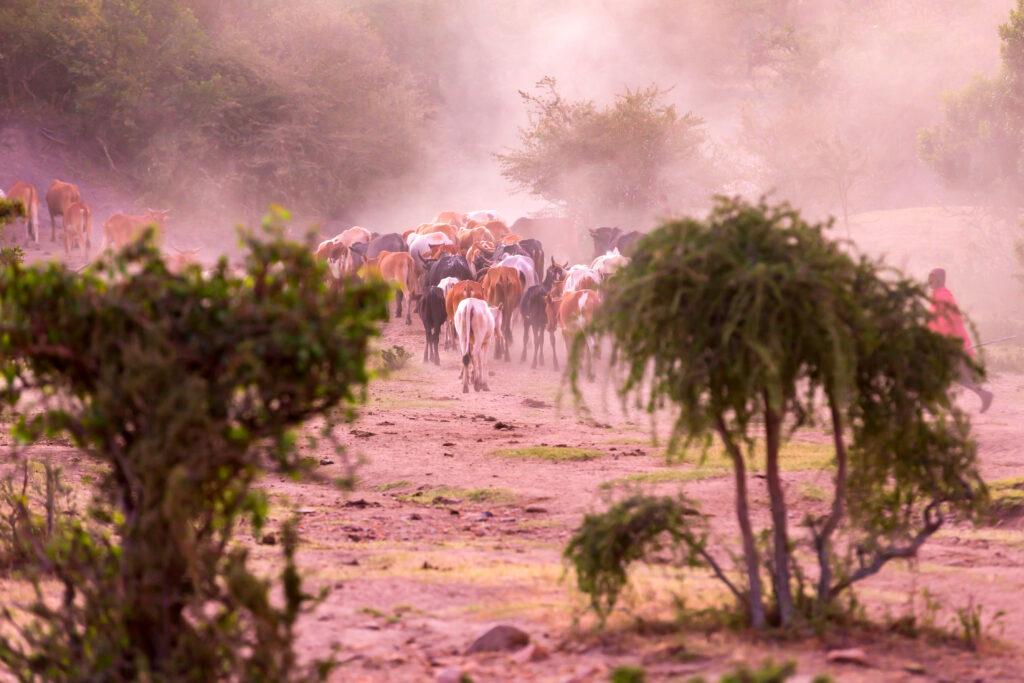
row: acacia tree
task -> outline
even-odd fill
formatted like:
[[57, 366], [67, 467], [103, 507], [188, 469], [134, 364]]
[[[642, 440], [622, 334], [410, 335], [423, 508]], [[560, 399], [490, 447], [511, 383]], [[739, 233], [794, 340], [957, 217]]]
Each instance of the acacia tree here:
[[[767, 565], [773, 606], [782, 626], [792, 623], [801, 608], [818, 615], [855, 582], [879, 571], [891, 558], [910, 557], [940, 527], [950, 509], [969, 520], [985, 497], [967, 419], [949, 399], [949, 389], [963, 363], [980, 374], [958, 342], [929, 331], [928, 300], [922, 288], [867, 258], [856, 259], [825, 236], [825, 225], [809, 225], [791, 208], [719, 198], [706, 221], [690, 219], [666, 224], [639, 242], [633, 261], [610, 280], [606, 300], [594, 322], [594, 331], [611, 336], [624, 371], [620, 394], [642, 398], [651, 412], [670, 401], [677, 409], [672, 446], [717, 436], [732, 462], [746, 589], [729, 576], [707, 548], [707, 537], [692, 516], [671, 513], [672, 505], [633, 498], [605, 514], [588, 517], [566, 551], [579, 570], [580, 584], [606, 612], [624, 578], [625, 565], [643, 556], [644, 544], [665, 545], [661, 531], [684, 550], [687, 563], [709, 565], [746, 607], [753, 627], [762, 629], [768, 621], [761, 571]], [[824, 403], [833, 437], [836, 468], [830, 512], [804, 520], [818, 563], [817, 587], [812, 596], [792, 590], [805, 576], [795, 557], [780, 469], [781, 447], [788, 435], [815, 422], [815, 407]], [[747, 468], [757, 441], [763, 437], [770, 510], [768, 557], [764, 559], [750, 515]], [[575, 387], [583, 340], [577, 340], [571, 359]], [[646, 531], [636, 530], [638, 515], [650, 521]], [[609, 527], [633, 529], [626, 536], [609, 533]]]
[[944, 103], [944, 122], [934, 127], [920, 131], [918, 139], [918, 154], [949, 186], [963, 191], [1003, 211], [1013, 219], [1024, 201], [1024, 79], [1024, 0], [1018, 0], [1016, 10], [1011, 10], [1008, 22], [1000, 26], [1002, 68], [995, 78], [978, 77], [962, 91], [948, 95]]
[[[0, 267], [0, 399], [11, 408], [23, 401], [42, 401], [42, 411], [24, 411], [13, 428], [21, 444], [29, 445], [46, 436], [64, 436], [102, 468], [86, 518], [62, 522], [51, 537], [39, 534], [38, 515], [21, 499], [3, 501], [16, 508], [12, 556], [30, 558], [23, 570], [36, 586], [35, 598], [24, 605], [4, 604], [0, 664], [20, 680], [288, 680], [324, 676], [327, 666], [312, 670], [299, 666], [294, 650], [294, 624], [309, 605], [294, 560], [298, 532], [290, 522], [280, 530], [285, 562], [280, 578], [282, 605], [270, 600], [273, 583], [250, 572], [247, 549], [234, 541], [240, 520], [246, 519], [257, 533], [267, 518], [267, 499], [253, 484], [269, 468], [298, 475], [304, 471], [292, 429], [313, 416], [325, 416], [329, 429], [368, 378], [365, 362], [369, 342], [386, 311], [387, 289], [377, 282], [330, 288], [309, 246], [285, 241], [272, 225], [270, 240], [247, 235], [246, 276], [234, 276], [223, 258], [209, 276], [193, 265], [180, 274], [170, 273], [150, 238], [77, 274], [57, 264]], [[55, 602], [42, 585], [55, 579], [63, 598]]]
[[568, 102], [558, 93], [556, 80], [548, 77], [538, 82], [536, 94], [519, 91], [528, 110], [529, 126], [520, 129], [520, 148], [497, 156], [503, 174], [516, 188], [565, 207], [569, 214], [587, 224], [596, 215], [619, 214], [635, 218], [650, 211], [662, 196], [669, 192], [684, 197], [700, 196], [710, 164], [700, 150], [706, 138], [703, 120], [691, 112], [680, 114], [675, 106], [663, 102], [666, 92], [654, 85], [617, 95], [613, 105], [601, 107], [591, 100]]

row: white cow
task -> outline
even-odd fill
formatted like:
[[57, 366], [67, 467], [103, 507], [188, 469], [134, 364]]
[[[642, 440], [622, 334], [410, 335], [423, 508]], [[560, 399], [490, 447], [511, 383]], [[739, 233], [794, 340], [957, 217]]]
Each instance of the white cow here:
[[495, 210], [476, 210], [466, 214], [466, 220], [472, 220], [477, 222], [484, 223], [491, 221], [500, 221], [507, 225], [508, 223], [502, 215]]
[[[567, 293], [579, 290], [585, 288], [595, 288], [602, 280], [601, 274], [593, 268], [583, 265], [574, 265], [568, 270], [563, 291]], [[593, 280], [593, 286], [588, 282], [585, 280]]]
[[460, 302], [455, 314], [455, 326], [458, 334], [462, 359], [463, 392], [468, 393], [471, 373], [475, 391], [490, 391], [487, 382], [486, 362], [489, 347], [495, 333], [495, 320], [491, 311], [486, 302], [480, 299], [468, 298]]
[[592, 268], [601, 275], [602, 279], [606, 279], [615, 273], [619, 268], [623, 267], [629, 263], [631, 259], [627, 256], [621, 255], [617, 247], [594, 260]]
[[[445, 351], [455, 346], [455, 335], [454, 324], [452, 320], [446, 319], [444, 326], [445, 335], [444, 344]], [[437, 286], [441, 288], [446, 298], [451, 288], [460, 281], [454, 277], [448, 277], [441, 280]]]
[[409, 253], [420, 268], [426, 270], [426, 266], [424, 262], [424, 258], [429, 251], [435, 246], [445, 244], [455, 244], [445, 233], [435, 232], [422, 235], [417, 235], [409, 241]]
[[506, 255], [501, 259], [500, 264], [501, 265], [515, 268], [520, 274], [523, 281], [523, 291], [534, 285], [538, 284], [537, 273], [532, 257], [521, 255]]

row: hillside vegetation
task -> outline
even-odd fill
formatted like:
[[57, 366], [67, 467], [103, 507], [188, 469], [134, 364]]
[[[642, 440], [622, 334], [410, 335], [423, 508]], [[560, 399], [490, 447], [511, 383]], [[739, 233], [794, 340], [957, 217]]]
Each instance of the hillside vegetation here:
[[0, 107], [55, 112], [77, 131], [80, 149], [133, 178], [142, 189], [155, 190], [170, 199], [200, 199], [225, 192], [240, 205], [258, 209], [273, 200], [304, 206], [329, 214], [340, 214], [366, 196], [374, 182], [410, 168], [426, 109], [404, 68], [393, 64], [369, 23], [329, 1], [165, 0], [9, 0], [0, 7]]

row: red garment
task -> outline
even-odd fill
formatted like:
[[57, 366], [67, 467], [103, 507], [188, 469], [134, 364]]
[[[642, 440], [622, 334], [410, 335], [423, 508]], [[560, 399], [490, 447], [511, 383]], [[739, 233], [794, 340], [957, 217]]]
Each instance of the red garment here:
[[952, 293], [944, 286], [934, 290], [932, 298], [932, 319], [927, 326], [934, 332], [953, 337], [958, 337], [962, 339], [967, 353], [973, 357], [974, 353], [971, 340], [964, 324], [963, 319]]

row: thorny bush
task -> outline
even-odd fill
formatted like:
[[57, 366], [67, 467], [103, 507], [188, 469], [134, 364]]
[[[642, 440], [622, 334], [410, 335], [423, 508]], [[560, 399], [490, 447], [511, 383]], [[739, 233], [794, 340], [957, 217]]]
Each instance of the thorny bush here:
[[[5, 604], [0, 662], [20, 680], [206, 681], [217, 680], [296, 680], [324, 677], [331, 664], [323, 660], [301, 667], [294, 651], [294, 624], [315, 599], [303, 592], [295, 560], [298, 532], [291, 521], [281, 528], [284, 566], [278, 582], [257, 577], [248, 567], [248, 551], [233, 540], [238, 526], [245, 519], [258, 531], [266, 520], [268, 500], [252, 486], [270, 468], [298, 476], [304, 471], [292, 429], [312, 417], [326, 417], [325, 437], [369, 379], [366, 363], [369, 342], [385, 312], [388, 290], [376, 282], [329, 288], [309, 246], [287, 241], [277, 220], [269, 220], [265, 236], [244, 234], [246, 274], [234, 276], [223, 258], [209, 275], [192, 265], [178, 276], [169, 272], [150, 238], [104, 258], [79, 275], [53, 263], [27, 267], [16, 264], [0, 269], [0, 362], [4, 405], [21, 410], [13, 432], [24, 447], [46, 436], [66, 436], [87, 456], [104, 465], [85, 516], [67, 522], [44, 544], [38, 534], [15, 535], [33, 561], [26, 572], [36, 591], [27, 604]], [[43, 582], [55, 579], [62, 589], [58, 600], [43, 588]], [[269, 597], [276, 584], [281, 590], [280, 605]]]
[[[880, 263], [854, 255], [824, 234], [827, 225], [809, 225], [792, 208], [719, 197], [707, 220], [687, 219], [666, 224], [640, 241], [634, 259], [608, 282], [606, 301], [594, 320], [592, 332], [610, 335], [622, 368], [621, 395], [642, 401], [650, 412], [672, 403], [677, 410], [670, 453], [684, 442], [720, 440], [733, 465], [736, 513], [742, 537], [742, 572], [732, 577], [709, 565], [739, 599], [755, 628], [764, 628], [770, 619], [787, 626], [798, 616], [827, 617], [835, 600], [854, 583], [879, 571], [889, 560], [912, 557], [953, 511], [962, 520], [973, 520], [988, 495], [979, 474], [967, 417], [951, 402], [949, 388], [964, 366], [978, 376], [984, 371], [964, 351], [960, 342], [929, 331], [929, 302], [923, 289]], [[815, 424], [821, 407], [832, 435], [836, 468], [829, 510], [806, 516], [807, 544], [818, 564], [816, 585], [809, 596], [790, 534], [779, 460], [782, 442], [803, 427]], [[632, 533], [633, 544], [609, 559], [584, 554], [602, 546], [585, 539], [590, 529], [602, 527], [589, 518], [566, 551], [578, 568], [601, 561], [613, 583], [595, 581], [593, 568], [579, 574], [581, 589], [607, 591], [602, 599], [613, 603], [624, 562], [634, 559], [649, 543], [649, 531]], [[764, 434], [770, 517], [763, 554], [750, 518], [747, 469], [757, 438]], [[570, 355], [571, 380], [576, 391], [584, 338], [579, 336]], [[767, 566], [772, 610], [766, 609], [761, 572]], [[621, 514], [613, 507], [609, 520]]]

